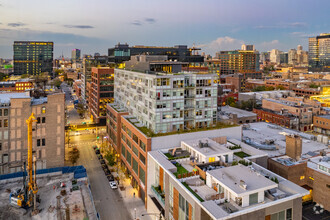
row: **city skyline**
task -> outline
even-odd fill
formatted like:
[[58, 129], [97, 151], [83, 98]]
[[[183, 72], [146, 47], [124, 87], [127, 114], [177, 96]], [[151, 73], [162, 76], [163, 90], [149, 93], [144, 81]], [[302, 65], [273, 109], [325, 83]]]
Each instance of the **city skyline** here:
[[230, 50], [239, 49], [241, 44], [254, 44], [256, 49], [260, 51], [267, 51], [275, 48], [286, 51], [300, 44], [308, 51], [308, 37], [329, 32], [329, 25], [326, 21], [330, 19], [327, 9], [330, 3], [325, 0], [315, 2], [308, 0], [303, 0], [267, 2], [256, 0], [247, 2], [242, 0], [228, 1], [182, 1], [178, 2], [170, 1], [163, 2], [131, 1], [122, 2], [118, 1], [100, 1], [96, 4], [89, 1], [72, 1], [68, 2], [60, 1], [46, 3], [39, 0], [28, 2], [18, 0], [8, 1], [1, 0], [0, 5], [0, 13], [2, 17], [0, 21], [0, 57], [9, 58], [13, 56], [12, 45], [15, 40], [41, 40], [54, 41], [54, 57], [58, 57], [63, 53], [66, 57], [70, 56], [72, 49], [77, 48], [81, 49], [83, 54], [93, 54], [97, 52], [107, 55], [107, 49], [120, 42], [132, 45], [142, 45], [167, 46], [183, 44], [201, 47], [203, 51], [214, 56], [215, 52], [221, 50]]

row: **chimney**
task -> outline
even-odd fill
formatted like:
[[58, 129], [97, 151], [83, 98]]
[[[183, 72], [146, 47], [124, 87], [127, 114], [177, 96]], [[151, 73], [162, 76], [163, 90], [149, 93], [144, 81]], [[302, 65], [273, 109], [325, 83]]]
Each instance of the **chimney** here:
[[299, 135], [295, 135], [291, 134], [286, 136], [286, 155], [298, 161], [299, 160], [300, 160], [302, 152], [302, 140], [300, 136]]

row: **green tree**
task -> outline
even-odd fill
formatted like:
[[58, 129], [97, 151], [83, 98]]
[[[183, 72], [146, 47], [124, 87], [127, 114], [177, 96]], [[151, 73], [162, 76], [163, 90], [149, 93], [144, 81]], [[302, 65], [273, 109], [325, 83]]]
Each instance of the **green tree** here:
[[8, 76], [4, 73], [0, 73], [0, 81], [2, 81], [6, 79], [7, 77]]
[[285, 90], [286, 89], [283, 85], [279, 85], [275, 88], [278, 90]]
[[54, 73], [55, 71], [55, 77], [56, 77], [60, 75], [65, 71], [61, 69], [55, 69]]
[[22, 74], [21, 77], [21, 79], [28, 78], [29, 76], [29, 74]]
[[110, 166], [114, 166], [116, 162], [115, 154], [111, 154], [109, 151], [105, 156], [105, 158], [108, 162]]
[[318, 88], [319, 86], [315, 84], [313, 84], [313, 83], [309, 85], [309, 88]]
[[226, 100], [226, 105], [230, 105], [231, 106], [233, 104], [235, 104], [235, 99], [232, 97], [228, 97]]
[[69, 159], [72, 164], [72, 165], [76, 164], [80, 156], [80, 152], [77, 147], [75, 147], [70, 151], [69, 152]]
[[80, 116], [83, 116], [85, 114], [86, 110], [83, 104], [79, 103], [77, 105], [77, 111]]

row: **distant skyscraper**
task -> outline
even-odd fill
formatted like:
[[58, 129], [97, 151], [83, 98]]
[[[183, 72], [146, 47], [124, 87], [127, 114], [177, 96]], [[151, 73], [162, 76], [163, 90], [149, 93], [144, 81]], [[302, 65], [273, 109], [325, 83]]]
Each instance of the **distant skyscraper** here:
[[13, 46], [14, 54], [14, 73], [20, 75], [24, 74], [28, 74], [32, 75], [39, 74], [45, 72], [51, 73], [53, 65], [53, 50], [54, 42], [28, 41], [15, 41]]
[[270, 53], [270, 62], [278, 64], [280, 63], [280, 54], [281, 52], [277, 49], [272, 49]]
[[297, 50], [295, 49], [290, 49], [288, 52], [288, 64], [289, 64], [293, 65], [297, 63]]
[[79, 61], [81, 56], [81, 50], [79, 49], [73, 49], [72, 52], [72, 56], [71, 57], [73, 61]]
[[325, 71], [329, 71], [330, 69], [330, 33], [325, 33], [318, 36], [309, 38], [309, 69], [313, 71], [314, 70], [319, 71], [317, 70]]
[[94, 52], [94, 57], [99, 56], [100, 56], [100, 53], [96, 52], [95, 54]]

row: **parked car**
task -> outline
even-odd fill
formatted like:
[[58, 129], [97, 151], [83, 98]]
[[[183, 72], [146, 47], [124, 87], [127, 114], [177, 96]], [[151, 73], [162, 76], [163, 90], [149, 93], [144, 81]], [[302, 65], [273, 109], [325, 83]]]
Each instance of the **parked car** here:
[[94, 145], [93, 148], [95, 150], [98, 148], [97, 145]]
[[106, 165], [105, 160], [101, 159], [100, 162], [103, 166], [103, 163], [105, 166], [105, 163]]
[[95, 152], [96, 154], [100, 154], [100, 150], [98, 149], [96, 149]]
[[106, 169], [108, 169], [107, 165], [105, 164], [103, 164], [101, 165], [103, 170]]
[[110, 181], [112, 182], [109, 182], [110, 187], [113, 189], [117, 189], [118, 187], [117, 188], [117, 183], [114, 181]]
[[99, 161], [100, 160], [104, 159], [103, 158], [103, 157], [100, 153], [98, 156]]
[[111, 173], [109, 169], [104, 169], [105, 176], [106, 175], [110, 175]]
[[77, 131], [75, 132], [75, 136], [77, 136], [81, 135], [81, 133]]
[[114, 181], [114, 179], [113, 175], [109, 174], [111, 175], [108, 175], [106, 176], [109, 182]]

